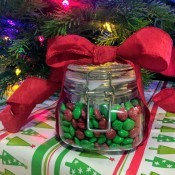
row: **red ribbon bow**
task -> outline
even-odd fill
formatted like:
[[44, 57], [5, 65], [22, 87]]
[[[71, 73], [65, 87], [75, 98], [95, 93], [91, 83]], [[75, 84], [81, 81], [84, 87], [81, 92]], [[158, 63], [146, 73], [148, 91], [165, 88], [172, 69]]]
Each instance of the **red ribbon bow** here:
[[[119, 58], [131, 63], [134, 67], [136, 72], [137, 80], [141, 97], [144, 101], [143, 91], [141, 85], [141, 77], [139, 73], [140, 66], [144, 68], [170, 76], [175, 76], [175, 48], [172, 49], [172, 40], [168, 34], [161, 30], [157, 28], [151, 27], [145, 27], [135, 33], [127, 39], [122, 45], [118, 47], [110, 46], [97, 46], [93, 44], [88, 40], [82, 37], [75, 35], [60, 36], [49, 40], [47, 53], [46, 60], [47, 64], [52, 67], [52, 72], [49, 80], [46, 80], [38, 78], [27, 78], [17, 91], [13, 94], [7, 102], [7, 106], [0, 114], [0, 119], [7, 131], [12, 132], [17, 132], [25, 123], [29, 114], [30, 114], [35, 105], [42, 102], [54, 93], [59, 88], [63, 78], [65, 65], [66, 66], [71, 63], [86, 64], [100, 64], [108, 62], [117, 61]], [[155, 100], [158, 104], [166, 110], [171, 112], [175, 112], [173, 108], [175, 104], [175, 98], [172, 99], [175, 95], [174, 89], [166, 89], [164, 93], [165, 94], [164, 99], [171, 101], [171, 104], [161, 106], [160, 94], [156, 95]], [[171, 97], [166, 95], [171, 93]]]

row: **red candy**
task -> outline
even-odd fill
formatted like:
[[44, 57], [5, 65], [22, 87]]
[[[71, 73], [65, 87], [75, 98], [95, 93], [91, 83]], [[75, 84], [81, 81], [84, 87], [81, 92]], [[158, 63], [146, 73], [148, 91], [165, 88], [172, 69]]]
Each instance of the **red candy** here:
[[83, 132], [79, 130], [78, 131], [77, 129], [75, 134], [77, 138], [81, 140], [85, 138], [85, 136]]
[[99, 132], [94, 132], [95, 137], [100, 137], [101, 133]]
[[140, 139], [138, 135], [137, 137], [135, 137], [133, 141], [132, 146], [135, 147], [140, 143]]
[[100, 129], [104, 129], [107, 128], [107, 122], [105, 118], [101, 118], [101, 120], [99, 122], [99, 127]]
[[109, 139], [111, 139], [115, 138], [116, 134], [116, 131], [113, 129], [109, 129], [106, 133], [106, 137]]
[[83, 109], [81, 115], [84, 120], [87, 118], [86, 113]]
[[139, 128], [133, 128], [129, 133], [130, 138], [134, 138], [139, 135]]
[[65, 111], [64, 109], [64, 119], [67, 121], [71, 121], [73, 116], [72, 117], [72, 113], [70, 109], [66, 109]]
[[67, 104], [66, 102], [66, 107], [70, 109], [71, 110], [75, 109], [74, 108], [74, 104], [69, 102]]
[[98, 109], [94, 109], [95, 118], [98, 120], [100, 120], [102, 117], [100, 111]]
[[86, 128], [86, 124], [82, 122], [78, 122], [77, 124], [80, 129], [85, 129]]
[[78, 127], [77, 122], [75, 119], [72, 119], [72, 126], [76, 129]]
[[139, 108], [138, 107], [135, 107], [131, 108], [128, 112], [129, 117], [133, 120], [135, 121], [139, 116], [140, 112]]
[[117, 112], [118, 118], [119, 120], [124, 121], [128, 118], [128, 114], [126, 109], [123, 107]]

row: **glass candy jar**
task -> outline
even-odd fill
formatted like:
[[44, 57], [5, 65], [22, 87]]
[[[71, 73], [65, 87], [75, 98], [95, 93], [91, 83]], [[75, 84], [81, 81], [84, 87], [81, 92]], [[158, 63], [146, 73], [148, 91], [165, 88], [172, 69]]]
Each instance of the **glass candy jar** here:
[[144, 115], [143, 105], [138, 92], [135, 73], [132, 67], [128, 64], [110, 63], [98, 66], [90, 65], [69, 65], [66, 71], [63, 90], [64, 96], [60, 101], [58, 108], [59, 114], [58, 113], [59, 121], [59, 134], [63, 142], [77, 148], [80, 148], [92, 150], [115, 151], [132, 149], [138, 146], [143, 140], [144, 122]]

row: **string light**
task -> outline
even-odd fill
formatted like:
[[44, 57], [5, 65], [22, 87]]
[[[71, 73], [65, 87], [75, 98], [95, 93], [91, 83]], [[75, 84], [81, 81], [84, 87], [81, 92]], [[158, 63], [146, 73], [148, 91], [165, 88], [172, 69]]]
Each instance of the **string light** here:
[[62, 3], [62, 4], [65, 8], [69, 7], [69, 1], [67, 0], [63, 0]]
[[3, 39], [7, 41], [11, 39], [7, 36], [4, 36]]
[[112, 26], [112, 24], [108, 22], [104, 22], [106, 23], [102, 26], [109, 32], [112, 32], [111, 24]]
[[18, 67], [15, 71], [16, 75], [18, 76], [21, 72], [21, 71]]
[[12, 96], [13, 93], [18, 89], [20, 85], [18, 84], [14, 84], [16, 85], [9, 85], [6, 90], [4, 95], [5, 95], [7, 99], [11, 96]]

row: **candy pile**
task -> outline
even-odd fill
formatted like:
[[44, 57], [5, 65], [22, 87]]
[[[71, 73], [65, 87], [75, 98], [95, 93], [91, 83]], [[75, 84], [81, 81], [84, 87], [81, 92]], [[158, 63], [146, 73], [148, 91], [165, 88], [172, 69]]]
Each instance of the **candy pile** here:
[[89, 149], [94, 150], [110, 150], [131, 149], [135, 147], [142, 141], [143, 119], [143, 113], [142, 108], [137, 99], [133, 99], [130, 101], [128, 101], [122, 105], [117, 104], [113, 104], [110, 113], [110, 129], [104, 132], [100, 131], [108, 128], [108, 123], [109, 109], [107, 104], [102, 104], [95, 108], [91, 106], [89, 109], [89, 115], [90, 119], [88, 124], [90, 129], [87, 129], [87, 106], [79, 102], [74, 104], [70, 102], [62, 103], [60, 107], [60, 124], [61, 136], [62, 140], [71, 145], [77, 147]]

